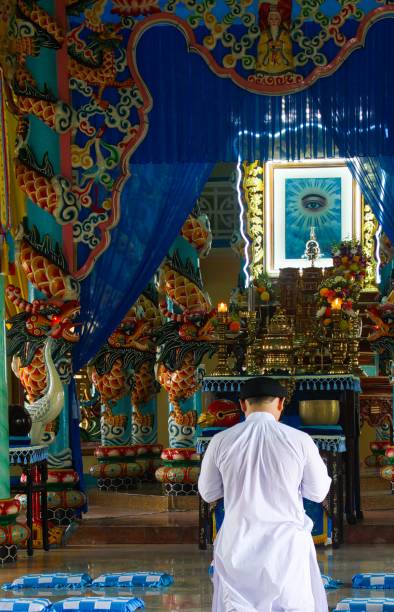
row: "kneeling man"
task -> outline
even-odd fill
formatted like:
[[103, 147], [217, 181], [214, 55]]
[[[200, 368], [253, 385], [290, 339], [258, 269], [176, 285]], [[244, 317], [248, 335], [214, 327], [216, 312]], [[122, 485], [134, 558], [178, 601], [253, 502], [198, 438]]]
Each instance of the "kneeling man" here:
[[304, 511], [302, 497], [321, 503], [329, 491], [331, 479], [312, 439], [307, 434], [279, 423], [287, 391], [275, 380], [264, 376], [247, 380], [240, 391], [240, 403], [246, 417], [246, 421], [218, 434], [211, 441], [203, 459], [198, 491], [206, 502], [212, 502], [224, 496], [225, 517], [215, 543], [214, 558], [214, 585], [213, 612], [327, 612], [328, 608], [311, 533], [313, 524]]

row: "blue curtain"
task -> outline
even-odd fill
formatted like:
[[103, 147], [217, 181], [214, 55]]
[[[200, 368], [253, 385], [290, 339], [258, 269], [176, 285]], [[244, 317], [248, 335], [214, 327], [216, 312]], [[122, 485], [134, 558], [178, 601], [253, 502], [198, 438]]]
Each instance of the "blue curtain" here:
[[376, 217], [393, 244], [394, 244], [394, 156], [377, 156], [373, 157], [356, 157], [349, 160], [348, 165], [354, 177], [358, 183], [367, 201], [371, 206]]
[[[329, 79], [323, 79], [310, 90], [321, 113], [322, 124], [326, 126], [338, 150], [339, 155], [347, 159], [349, 168], [389, 238], [394, 242], [394, 114], [392, 110], [394, 101], [394, 56], [393, 49], [394, 23], [390, 19], [375, 25], [367, 36], [365, 48], [359, 51], [348, 61]], [[349, 100], [352, 104], [349, 109]]]
[[[76, 387], [75, 379], [73, 378], [68, 386], [67, 401], [67, 406], [69, 417], [69, 432], [70, 446], [73, 458], [73, 466], [79, 477], [79, 490], [86, 491], [83, 468], [83, 463], [80, 439], [80, 429], [79, 425], [81, 420], [79, 402]], [[77, 514], [83, 512], [87, 512], [88, 507], [86, 503]]]
[[359, 156], [394, 155], [394, 55], [393, 51], [394, 19], [387, 19], [373, 25], [367, 34], [365, 46], [354, 52], [332, 76], [320, 79], [307, 90], [289, 96], [268, 96], [252, 94], [232, 83], [230, 79], [217, 77], [198, 54], [188, 52], [187, 45], [182, 33], [172, 26], [155, 27], [145, 32], [137, 48], [137, 61], [140, 72], [152, 95], [154, 106], [149, 115], [149, 136], [135, 152], [134, 158], [141, 162], [220, 161], [236, 161], [236, 149], [241, 145], [241, 153], [244, 159], [298, 159], [304, 157], [330, 157], [345, 153], [347, 157]]
[[393, 50], [394, 20], [387, 19], [372, 26], [366, 38], [365, 47], [355, 51], [331, 77], [321, 79], [306, 91], [287, 96], [261, 96], [249, 93], [235, 85], [228, 79], [218, 78], [198, 55], [189, 53], [183, 35], [174, 28], [167, 26], [153, 28], [144, 34], [137, 49], [138, 67], [154, 99], [154, 106], [150, 114], [150, 136], [135, 153], [135, 159], [142, 163], [148, 161], [236, 161], [238, 154], [244, 159], [277, 159], [292, 160], [304, 158], [343, 157], [349, 159], [350, 168], [388, 236], [394, 241], [393, 165], [394, 153], [394, 55]]
[[92, 272], [81, 284], [81, 310], [80, 319], [83, 325], [80, 342], [75, 346], [74, 359], [74, 371], [78, 371], [92, 358], [120, 322], [151, 279], [178, 233], [185, 219], [192, 209], [212, 169], [211, 163], [180, 163], [158, 164], [147, 163], [142, 165], [134, 164], [132, 168], [132, 175], [124, 187], [121, 198], [121, 220], [112, 233], [110, 246], [96, 263]]

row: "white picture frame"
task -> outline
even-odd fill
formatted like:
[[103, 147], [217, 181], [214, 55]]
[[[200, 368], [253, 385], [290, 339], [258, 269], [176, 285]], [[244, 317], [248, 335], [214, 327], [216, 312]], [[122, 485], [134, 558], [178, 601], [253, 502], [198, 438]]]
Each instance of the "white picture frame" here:
[[269, 162], [265, 164], [265, 186], [264, 209], [265, 235], [265, 269], [270, 276], [278, 276], [280, 269], [290, 267], [302, 269], [311, 265], [308, 259], [302, 257], [306, 242], [309, 237], [310, 225], [316, 226], [316, 239], [322, 246], [323, 255], [314, 263], [318, 267], [329, 268], [332, 264], [330, 248], [333, 242], [350, 239], [361, 239], [361, 193], [344, 160], [335, 159], [298, 162]]

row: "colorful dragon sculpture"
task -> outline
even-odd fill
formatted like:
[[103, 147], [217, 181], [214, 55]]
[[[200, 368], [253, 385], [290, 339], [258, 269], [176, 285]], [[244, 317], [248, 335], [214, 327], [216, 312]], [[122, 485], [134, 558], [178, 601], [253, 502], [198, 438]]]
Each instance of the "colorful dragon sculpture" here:
[[0, 51], [0, 63], [3, 70], [8, 106], [18, 122], [14, 165], [16, 181], [19, 187], [36, 205], [52, 214], [60, 224], [66, 224], [76, 220], [81, 207], [80, 198], [83, 194], [77, 185], [73, 186], [65, 176], [55, 174], [47, 154], [43, 158], [42, 163], [38, 162], [28, 144], [31, 114], [58, 134], [63, 134], [70, 130], [75, 120], [73, 111], [69, 104], [58, 99], [45, 84], [40, 88], [27, 66], [28, 57], [38, 57], [42, 47], [59, 50], [65, 42], [65, 32], [50, 15], [33, 0], [16, 0], [14, 10], [9, 12], [8, 21], [7, 43]]
[[[155, 377], [155, 363], [150, 357], [149, 360], [145, 361], [135, 373], [131, 396], [133, 408], [132, 422], [133, 424], [133, 433], [135, 433], [141, 428], [148, 430], [152, 429], [153, 423], [153, 415], [143, 415], [140, 408], [149, 401], [160, 389]], [[151, 341], [150, 348], [150, 353], [154, 352], [156, 355], [156, 346], [153, 342], [153, 334], [162, 324], [162, 318], [158, 303], [158, 292], [151, 283], [146, 290], [139, 297], [136, 303], [131, 310], [130, 314], [137, 320], [144, 320]]]
[[[159, 347], [158, 358], [157, 379], [167, 392], [173, 411], [170, 415], [178, 426], [196, 426], [197, 418], [195, 411], [183, 411], [180, 403], [193, 396], [201, 384], [204, 370], [200, 366], [204, 355], [212, 356], [216, 350], [213, 322], [215, 312], [211, 307], [210, 298], [203, 289], [200, 271], [189, 258], [183, 262], [179, 253], [176, 249], [161, 265], [159, 284], [162, 296], [160, 304], [162, 311], [168, 322], [155, 333], [155, 340]], [[181, 231], [181, 236], [191, 244], [201, 256], [209, 252], [211, 237], [209, 222], [206, 215], [201, 215], [197, 209], [187, 219]]]
[[380, 340], [385, 339], [393, 338], [393, 345], [394, 343], [394, 290], [392, 290], [388, 297], [383, 299], [379, 305], [370, 307], [368, 310], [368, 315], [375, 325], [375, 330], [368, 335], [368, 342], [375, 343]]
[[30, 232], [21, 230], [16, 237], [16, 252], [18, 261], [31, 284], [49, 299], [37, 299], [29, 303], [21, 297], [20, 289], [11, 285], [7, 287], [6, 296], [20, 312], [8, 321], [7, 342], [8, 353], [12, 358], [13, 371], [18, 376], [25, 391], [34, 426], [32, 432], [37, 443], [42, 441], [43, 427], [57, 417], [63, 406], [63, 385], [69, 382], [72, 374], [71, 361], [71, 346], [80, 339], [75, 330], [75, 318], [79, 311], [79, 285], [68, 272], [66, 264], [58, 245], [54, 247], [48, 235], [41, 240], [36, 227]]
[[153, 332], [161, 323], [161, 317], [154, 289], [150, 286], [137, 300], [119, 326], [111, 335], [95, 357], [90, 363], [88, 369], [89, 378], [99, 392], [105, 411], [103, 417], [107, 428], [124, 427], [126, 417], [112, 414], [111, 408], [115, 403], [126, 395], [131, 394], [133, 409], [133, 424], [140, 427], [152, 427], [152, 415], [142, 415], [139, 407], [149, 400], [158, 390], [154, 374], [156, 347], [152, 339]]
[[16, 0], [14, 11], [9, 13], [8, 33], [7, 41], [0, 59], [8, 86], [9, 101], [17, 118], [27, 120], [30, 113], [59, 133], [63, 133], [70, 129], [72, 124], [73, 114], [71, 107], [63, 101], [59, 101], [49, 90], [47, 85], [40, 89], [36, 81], [29, 70], [26, 62], [29, 57], [38, 57], [42, 48], [60, 49], [65, 42], [65, 33], [53, 17], [33, 0]]

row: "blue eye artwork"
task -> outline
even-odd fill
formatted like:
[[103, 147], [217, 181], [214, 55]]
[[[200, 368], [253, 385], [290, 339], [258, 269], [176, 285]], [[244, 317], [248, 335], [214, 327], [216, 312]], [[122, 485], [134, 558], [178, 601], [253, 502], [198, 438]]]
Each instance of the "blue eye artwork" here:
[[319, 178], [312, 177], [308, 178], [285, 178], [285, 237], [286, 243], [285, 252], [286, 259], [299, 259], [304, 252], [305, 245], [310, 235], [310, 227], [315, 227], [316, 235], [323, 257], [330, 257], [332, 245], [341, 240], [342, 190], [341, 177]]
[[301, 201], [304, 208], [308, 210], [313, 210], [317, 211], [323, 208], [327, 205], [327, 197], [317, 194], [311, 194], [303, 196]]

